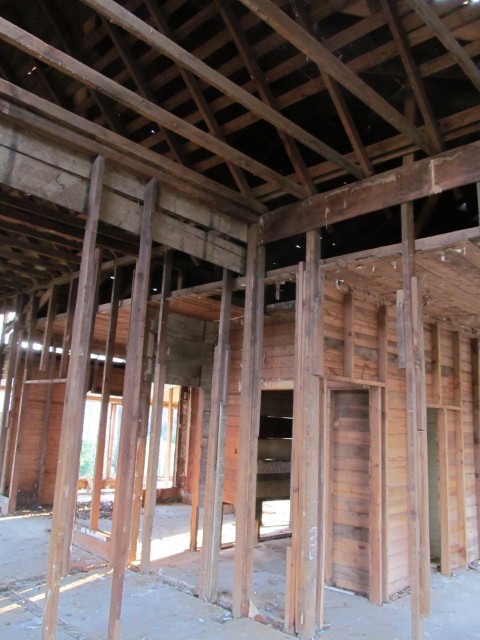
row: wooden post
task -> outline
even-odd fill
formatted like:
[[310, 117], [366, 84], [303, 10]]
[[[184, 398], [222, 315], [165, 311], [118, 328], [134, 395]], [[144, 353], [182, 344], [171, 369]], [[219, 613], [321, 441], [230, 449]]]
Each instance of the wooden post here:
[[[23, 410], [26, 400], [25, 396], [29, 393], [24, 383], [31, 376], [33, 355], [33, 337], [37, 317], [38, 307], [38, 298], [33, 294], [30, 303], [30, 309], [28, 321], [28, 344], [24, 361], [23, 381], [16, 425], [13, 449], [13, 457], [10, 471], [9, 488], [9, 496], [7, 510], [8, 513], [13, 514], [16, 509], [17, 496], [21, 470], [20, 462], [21, 456], [21, 449], [23, 445], [23, 429], [26, 418], [23, 414]], [[13, 434], [13, 405], [7, 416], [7, 437], [5, 445], [5, 449], [8, 455], [10, 441]], [[6, 478], [5, 475], [7, 471], [5, 463], [2, 474], [0, 484], [0, 493], [4, 494]], [[17, 387], [19, 382], [17, 373], [15, 373], [11, 394], [12, 401], [15, 397]], [[16, 348], [16, 361], [14, 371], [18, 372], [20, 360], [22, 355], [22, 349]], [[39, 476], [39, 490], [40, 488], [40, 474]], [[18, 343], [21, 344], [21, 336]]]
[[[383, 601], [388, 601], [388, 565], [389, 561], [388, 546], [386, 543], [388, 535], [387, 504], [388, 497], [387, 492], [386, 474], [388, 455], [388, 435], [387, 422], [388, 408], [387, 399], [388, 399], [386, 387], [380, 388], [381, 400], [381, 466], [382, 488], [382, 511], [381, 515], [382, 521], [382, 583], [383, 587], [382, 592], [382, 597]], [[381, 382], [387, 383], [388, 377], [388, 319], [387, 306], [383, 304], [379, 307], [377, 320], [378, 332], [378, 377]]]
[[465, 469], [465, 457], [464, 453], [465, 445], [465, 440], [463, 418], [462, 380], [461, 361], [461, 339], [459, 331], [452, 332], [453, 346], [453, 365], [454, 387], [454, 402], [460, 409], [460, 411], [451, 411], [453, 421], [455, 428], [455, 460], [456, 482], [457, 506], [457, 522], [459, 557], [459, 566], [464, 568], [468, 565], [467, 556], [468, 542], [467, 533], [466, 496]]
[[46, 399], [42, 423], [41, 448], [39, 460], [38, 485], [37, 491], [39, 502], [43, 493], [46, 468], [46, 457], [51, 414], [52, 400], [54, 385], [53, 381], [56, 362], [55, 350], [49, 360], [47, 373], [48, 379], [46, 383]]
[[139, 537], [145, 473], [145, 467], [151, 399], [154, 363], [156, 352], [156, 338], [158, 318], [158, 308], [150, 307], [147, 311], [144, 351], [144, 358], [141, 407], [142, 415], [138, 437], [135, 470], [133, 502], [129, 555], [128, 562], [131, 563], [137, 561], [137, 549]]
[[229, 360], [229, 345], [230, 315], [232, 292], [232, 274], [225, 268], [223, 273], [221, 305], [217, 344], [215, 348], [212, 378], [211, 405], [211, 412], [208, 442], [203, 531], [202, 554], [200, 574], [200, 596], [211, 602], [215, 602], [217, 598], [218, 568], [221, 539], [222, 520], [226, 425], [228, 398]]
[[110, 314], [103, 372], [101, 405], [100, 410], [98, 435], [96, 453], [90, 517], [90, 528], [94, 530], [98, 529], [100, 509], [104, 462], [105, 456], [105, 448], [107, 425], [109, 407], [111, 383], [111, 376], [113, 368], [113, 361], [120, 295], [122, 283], [122, 269], [115, 265], [113, 277], [114, 277], [111, 297]]
[[441, 558], [440, 567], [442, 575], [449, 577], [451, 564], [450, 543], [451, 538], [449, 516], [450, 511], [449, 490], [449, 472], [448, 437], [448, 426], [446, 412], [445, 408], [437, 410], [437, 433], [438, 447], [439, 469], [439, 489], [440, 511], [441, 541]]
[[190, 441], [191, 452], [193, 453], [193, 458], [191, 470], [191, 476], [193, 485], [192, 496], [190, 527], [190, 550], [194, 551], [198, 550], [199, 507], [199, 498], [201, 467], [201, 447], [205, 393], [203, 389], [195, 388], [191, 390], [190, 428], [191, 432]]
[[48, 364], [50, 356], [50, 348], [52, 345], [53, 325], [55, 320], [59, 285], [53, 285], [50, 289], [49, 303], [48, 307], [46, 323], [43, 339], [43, 345], [39, 367], [39, 371], [46, 372], [48, 368]]
[[239, 443], [237, 480], [235, 566], [232, 607], [234, 617], [249, 616], [253, 587], [253, 553], [255, 541], [255, 514], [258, 436], [260, 417], [262, 365], [264, 293], [265, 263], [265, 247], [258, 244], [259, 229], [257, 225], [251, 225], [248, 232], [246, 287], [242, 361]]
[[27, 347], [25, 355], [24, 374], [24, 381], [29, 380], [32, 376], [33, 354], [33, 349], [34, 337], [36, 329], [37, 318], [39, 303], [39, 299], [37, 295], [33, 294], [30, 300], [30, 307], [27, 324], [28, 335], [27, 336]]
[[307, 232], [305, 275], [303, 284], [302, 307], [303, 305], [301, 338], [295, 348], [303, 350], [300, 384], [301, 391], [296, 400], [301, 401], [300, 414], [302, 423], [300, 437], [297, 441], [299, 461], [299, 473], [297, 526], [299, 530], [298, 547], [296, 562], [296, 603], [295, 626], [301, 640], [308, 640], [315, 636], [317, 625], [323, 626], [324, 554], [326, 514], [325, 492], [321, 490], [321, 483], [325, 481], [325, 465], [323, 440], [320, 435], [326, 433], [324, 421], [325, 396], [323, 382], [320, 377], [318, 357], [319, 343], [323, 342], [323, 335], [318, 332], [318, 320], [323, 300], [323, 288], [320, 284], [320, 233], [316, 231]]
[[420, 506], [420, 581], [421, 613], [425, 617], [430, 615], [430, 536], [429, 513], [428, 480], [427, 414], [424, 336], [422, 310], [422, 298], [420, 285], [418, 280], [415, 276], [412, 280], [412, 307], [415, 354], [414, 360], [416, 381], [415, 389], [417, 394], [416, 409], [417, 433], [419, 449], [419, 484]]
[[51, 530], [44, 617], [42, 633], [42, 640], [54, 640], [55, 635], [61, 574], [65, 540], [72, 531], [74, 515], [72, 508], [75, 502], [85, 402], [86, 381], [90, 358], [89, 349], [94, 307], [98, 260], [98, 254], [95, 248], [96, 236], [101, 203], [102, 185], [105, 161], [100, 155], [93, 161], [88, 204], [88, 209], [81, 263], [75, 315], [72, 333], [71, 355], [68, 369], [55, 489], [55, 494]]
[[140, 423], [140, 429], [137, 440], [137, 449], [136, 454], [132, 512], [129, 549], [128, 558], [128, 563], [132, 563], [136, 561], [137, 557], [137, 549], [140, 530], [140, 523], [143, 493], [143, 485], [145, 474], [145, 467], [148, 430], [148, 422], [150, 407], [150, 401], [151, 383], [144, 380], [142, 386], [143, 390], [142, 395], [141, 407], [142, 417]]
[[[327, 379], [323, 377], [320, 381], [319, 397], [318, 402], [320, 406], [320, 422], [319, 427], [320, 435], [319, 474], [320, 472], [319, 485], [320, 493], [319, 506], [318, 559], [317, 602], [316, 626], [322, 630], [324, 626], [324, 596], [325, 584], [330, 558], [331, 541], [329, 524], [333, 522], [332, 513], [332, 485], [333, 481], [330, 462], [332, 453], [332, 434], [330, 418], [330, 395], [327, 384]], [[322, 284], [321, 303], [323, 307], [323, 282]], [[320, 337], [323, 344], [323, 332]]]
[[[6, 481], [10, 444], [14, 427], [15, 396], [19, 385], [19, 372], [20, 362], [22, 354], [21, 345], [24, 328], [24, 314], [23, 309], [25, 300], [23, 296], [18, 296], [16, 302], [16, 314], [12, 332], [10, 338], [10, 347], [8, 361], [3, 407], [0, 428], [0, 494], [4, 494], [6, 489]], [[15, 489], [15, 497], [12, 504], [12, 492], [9, 491], [9, 499], [8, 512], [12, 513], [11, 509], [15, 510], [16, 494]], [[15, 468], [15, 458], [12, 464], [12, 469]]]
[[173, 390], [171, 387], [168, 392], [167, 421], [167, 428], [165, 440], [166, 451], [165, 452], [165, 458], [164, 481], [168, 485], [170, 481], [171, 455], [171, 449], [172, 451], [171, 443], [173, 427]]
[[303, 370], [303, 360], [304, 352], [302, 348], [303, 340], [303, 307], [305, 267], [302, 261], [298, 266], [298, 271], [296, 283], [295, 324], [295, 354], [294, 377], [292, 442], [290, 492], [290, 520], [292, 531], [291, 546], [288, 550], [287, 559], [285, 604], [285, 628], [288, 633], [295, 634], [295, 623], [298, 599], [297, 586], [297, 570], [299, 550], [299, 540], [300, 530], [298, 525], [299, 503], [299, 489], [301, 470], [300, 447], [303, 439], [302, 434], [303, 423], [302, 414], [302, 393], [301, 378]]
[[374, 604], [381, 605], [383, 600], [383, 538], [382, 534], [384, 529], [383, 522], [383, 475], [382, 452], [383, 445], [382, 438], [382, 387], [371, 387], [369, 393], [370, 450], [369, 467], [369, 485], [370, 493], [369, 516], [369, 600]]
[[474, 452], [475, 486], [477, 522], [477, 539], [478, 555], [480, 558], [480, 340], [478, 337], [472, 340], [472, 394], [473, 416], [473, 440]]
[[127, 562], [129, 548], [137, 439], [141, 417], [141, 391], [143, 367], [143, 357], [145, 322], [149, 289], [149, 278], [152, 238], [152, 221], [157, 195], [156, 179], [152, 179], [146, 186], [141, 231], [139, 255], [136, 266], [132, 300], [126, 357], [125, 376], [123, 388], [123, 405], [118, 460], [118, 468], [114, 512], [112, 518], [112, 549], [111, 562], [113, 569], [108, 630], [108, 640], [120, 640], [120, 619], [125, 567]]
[[143, 574], [150, 568], [151, 542], [156, 503], [157, 481], [163, 405], [164, 388], [166, 376], [167, 339], [167, 331], [169, 308], [168, 298], [170, 294], [172, 259], [171, 252], [166, 252], [164, 259], [160, 305], [158, 323], [153, 389], [152, 410], [148, 456], [146, 489], [145, 494], [144, 515], [142, 537], [142, 547], [140, 568]]
[[73, 278], [70, 283], [68, 300], [67, 305], [67, 317], [65, 325], [62, 346], [62, 352], [59, 373], [59, 379], [66, 378], [68, 369], [70, 346], [71, 348], [73, 322], [74, 320], [75, 308], [79, 282], [77, 278]]
[[404, 203], [401, 208], [402, 224], [402, 251], [404, 307], [405, 357], [406, 373], [407, 429], [408, 502], [409, 520], [409, 576], [411, 592], [412, 627], [412, 640], [422, 640], [424, 636], [423, 617], [426, 613], [425, 604], [426, 591], [430, 585], [424, 583], [426, 579], [425, 564], [429, 569], [430, 557], [425, 552], [425, 545], [428, 545], [428, 526], [425, 530], [425, 517], [428, 525], [428, 512], [423, 501], [422, 485], [427, 483], [422, 477], [425, 469], [423, 457], [423, 448], [420, 441], [427, 420], [419, 422], [419, 415], [426, 412], [426, 406], [422, 400], [424, 392], [424, 357], [420, 347], [422, 331], [415, 266], [413, 203]]

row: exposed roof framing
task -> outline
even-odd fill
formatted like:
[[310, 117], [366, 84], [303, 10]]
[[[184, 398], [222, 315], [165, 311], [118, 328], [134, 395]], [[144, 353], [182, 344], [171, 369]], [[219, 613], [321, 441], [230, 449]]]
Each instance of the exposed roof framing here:
[[[480, 3], [457, 0], [261, 0], [70, 0], [37, 0], [26, 7], [9, 0], [0, 0], [0, 161], [4, 193], [19, 205], [0, 201], [0, 234], [3, 245], [1, 290], [18, 291], [34, 280], [44, 283], [75, 270], [81, 250], [84, 206], [70, 194], [84, 192], [91, 160], [98, 155], [106, 157], [107, 198], [119, 198], [126, 215], [103, 214], [100, 238], [107, 259], [136, 254], [138, 239], [134, 202], [141, 202], [145, 182], [155, 177], [161, 185], [154, 242], [186, 253], [202, 270], [206, 262], [243, 271], [247, 225], [262, 219], [264, 242], [281, 238], [329, 223], [395, 205], [406, 189], [372, 190], [362, 202], [371, 180], [395, 177], [395, 186], [403, 182], [402, 158], [414, 153], [420, 175], [432, 158], [458, 150], [463, 159], [480, 137]], [[432, 234], [442, 198], [434, 196], [418, 204], [416, 228]], [[374, 239], [386, 244], [398, 241], [389, 235], [394, 225], [387, 222], [371, 232]], [[415, 95], [419, 116], [414, 122], [404, 112], [408, 93]], [[335, 215], [327, 210], [344, 187], [348, 192], [349, 210], [337, 203]], [[26, 256], [39, 265], [34, 274], [21, 278]], [[40, 139], [53, 154], [50, 164], [34, 149]], [[454, 197], [472, 211], [472, 188]], [[53, 179], [48, 185], [28, 176], [38, 169]], [[72, 190], [60, 188], [53, 176], [72, 181]], [[430, 193], [417, 188], [407, 181], [414, 197]], [[13, 173], [8, 174], [9, 153], [17, 160]], [[215, 267], [207, 267], [212, 274], [198, 283], [218, 278]], [[344, 240], [357, 237], [356, 232], [343, 230]], [[31, 206], [48, 210], [36, 216]], [[476, 178], [468, 168], [466, 178]]]

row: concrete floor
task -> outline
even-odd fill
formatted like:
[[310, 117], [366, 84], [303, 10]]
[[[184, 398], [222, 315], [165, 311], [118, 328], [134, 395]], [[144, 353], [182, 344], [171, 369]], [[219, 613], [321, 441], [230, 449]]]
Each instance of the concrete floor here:
[[[189, 508], [182, 504], [158, 507], [156, 521], [159, 541], [154, 547], [160, 557], [155, 561], [150, 575], [144, 576], [132, 571], [126, 573], [122, 620], [122, 640], [129, 640], [248, 640], [285, 640], [290, 637], [271, 627], [245, 619], [233, 620], [227, 610], [200, 600], [190, 594], [198, 586], [199, 554], [183, 550], [188, 546], [188, 526]], [[39, 640], [47, 563], [50, 519], [47, 515], [0, 517], [0, 639], [5, 640]], [[62, 582], [57, 640], [105, 640], [110, 588], [110, 573], [98, 559], [76, 548], [73, 553], [74, 572]], [[345, 640], [365, 638], [372, 640], [405, 640], [409, 638], [410, 621], [409, 598], [404, 597], [381, 607], [372, 606], [363, 598], [347, 593], [326, 589], [326, 630], [317, 636], [326, 640]], [[480, 640], [480, 572], [471, 570], [458, 573], [449, 580], [437, 574], [432, 576], [432, 616], [425, 622], [426, 640]], [[255, 596], [260, 613], [278, 620], [283, 614], [285, 556], [286, 539], [257, 544], [255, 555]], [[228, 605], [231, 596], [233, 560], [233, 549], [224, 549], [221, 554], [219, 583], [222, 601]], [[225, 538], [230, 538], [234, 530], [233, 518], [226, 517]], [[166, 548], [177, 554], [165, 558]], [[173, 582], [177, 588], [170, 586], [164, 582]]]

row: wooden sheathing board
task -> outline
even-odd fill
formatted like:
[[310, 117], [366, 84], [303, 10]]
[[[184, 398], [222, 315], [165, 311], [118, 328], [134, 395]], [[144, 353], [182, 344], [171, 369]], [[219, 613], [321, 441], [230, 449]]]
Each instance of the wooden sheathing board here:
[[331, 403], [332, 436], [331, 453], [331, 528], [331, 548], [325, 551], [332, 554], [331, 575], [326, 578], [332, 585], [366, 595], [369, 593], [369, 508], [370, 498], [369, 475], [370, 435], [368, 391], [334, 391]]
[[[47, 434], [44, 463], [42, 489], [41, 495], [37, 495], [37, 489], [41, 472], [41, 457], [45, 415], [47, 407], [47, 383], [39, 384], [26, 384], [24, 388], [24, 395], [22, 409], [22, 427], [23, 435], [17, 460], [20, 467], [18, 491], [20, 490], [19, 505], [31, 495], [34, 504], [52, 504], [54, 492], [58, 453], [65, 389], [65, 383], [53, 383], [50, 410], [50, 417]], [[20, 404], [20, 397], [16, 398], [18, 408]], [[18, 413], [17, 409], [15, 419], [17, 423]]]
[[[408, 554], [407, 461], [406, 404], [405, 370], [398, 367], [396, 312], [394, 304], [387, 304], [386, 313], [387, 355], [385, 399], [385, 498], [383, 506], [386, 550], [384, 573], [385, 577], [384, 594], [386, 598], [408, 586]], [[473, 443], [472, 390], [472, 363], [470, 338], [460, 332], [461, 412], [455, 370], [454, 330], [448, 325], [442, 324], [439, 331], [440, 347], [440, 376], [442, 407], [451, 407], [446, 414], [448, 422], [448, 456], [449, 518], [451, 570], [459, 566], [459, 543], [457, 505], [457, 477], [459, 473], [458, 449], [463, 443], [463, 469], [465, 481], [465, 507], [467, 550], [467, 561], [477, 557], [476, 509]], [[292, 305], [292, 309], [273, 311], [266, 317], [264, 332], [263, 388], [291, 388], [294, 368], [294, 310]], [[377, 334], [379, 301], [364, 292], [353, 289], [354, 305], [354, 375], [356, 381], [378, 382], [378, 353]], [[232, 352], [229, 392], [224, 497], [225, 502], [235, 502], [241, 367], [242, 320], [232, 321], [230, 341]], [[330, 280], [325, 289], [324, 319], [325, 323], [325, 373], [327, 378], [344, 377], [344, 301], [347, 290], [345, 283]], [[426, 363], [427, 405], [433, 407], [432, 384], [432, 326], [426, 317], [424, 327]], [[389, 268], [396, 274], [402, 267], [390, 263]], [[463, 417], [463, 439], [459, 426], [460, 412]], [[464, 255], [455, 253], [463, 260]]]

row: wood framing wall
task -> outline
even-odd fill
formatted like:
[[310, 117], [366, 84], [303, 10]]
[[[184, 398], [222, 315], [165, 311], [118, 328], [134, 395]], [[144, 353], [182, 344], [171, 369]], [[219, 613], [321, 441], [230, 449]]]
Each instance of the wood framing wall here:
[[[378, 496], [370, 496], [367, 488], [361, 487], [355, 489], [378, 504], [376, 529], [384, 545], [380, 569], [381, 601], [408, 586], [408, 542], [406, 392], [405, 369], [399, 367], [396, 307], [391, 304], [385, 307], [373, 297], [330, 284], [325, 287], [324, 318], [324, 372], [330, 388], [374, 389], [379, 391], [384, 415], [375, 431], [376, 442], [369, 443], [385, 453], [380, 472], [384, 487]], [[440, 494], [444, 551], [441, 571], [447, 574], [479, 556], [475, 486], [473, 396], [473, 338], [446, 325], [439, 326], [424, 319], [427, 406], [436, 409], [439, 416]], [[263, 334], [262, 389], [292, 389], [294, 368], [295, 303], [271, 306], [266, 314]], [[238, 450], [242, 336], [243, 320], [232, 322], [230, 339], [231, 353], [224, 490], [223, 501], [235, 503]], [[347, 542], [358, 566], [362, 555], [361, 542], [352, 538]], [[350, 442], [359, 444], [363, 436], [352, 431], [347, 436]], [[332, 478], [332, 491], [335, 496], [340, 489]], [[357, 591], [366, 591], [351, 581], [348, 586]], [[375, 532], [370, 522], [370, 537]], [[333, 443], [339, 437], [332, 433]]]
[[[60, 361], [59, 357], [52, 375], [53, 383], [45, 378], [46, 374], [39, 371], [39, 357], [34, 357], [32, 379], [16, 386], [13, 408], [12, 432], [7, 460], [6, 485], [8, 489], [12, 469], [17, 431], [21, 428], [21, 434], [16, 455], [16, 473], [20, 503], [49, 504], [53, 502], [65, 391], [65, 381], [57, 377]], [[172, 313], [168, 324], [167, 347], [167, 383], [180, 385], [202, 387], [208, 391], [211, 384], [215, 327], [213, 323]], [[103, 362], [92, 361], [89, 377], [88, 390], [93, 393], [100, 393], [103, 368]], [[121, 365], [114, 367], [110, 376], [111, 394], [121, 396], [124, 370]], [[207, 429], [205, 427], [203, 446], [201, 450], [202, 488], [205, 479]], [[19, 371], [19, 379], [23, 377], [23, 365]]]

